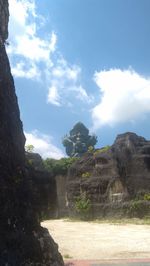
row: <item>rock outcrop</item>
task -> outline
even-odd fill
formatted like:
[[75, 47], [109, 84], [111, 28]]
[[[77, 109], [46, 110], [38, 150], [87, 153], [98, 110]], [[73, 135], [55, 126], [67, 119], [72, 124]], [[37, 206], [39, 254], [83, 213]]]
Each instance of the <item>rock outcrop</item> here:
[[33, 189], [32, 184], [32, 178], [26, 168], [25, 161], [25, 153], [24, 148], [25, 138], [23, 132], [16, 95], [15, 94], [14, 82], [11, 73], [8, 59], [5, 48], [5, 44], [8, 34], [8, 19], [9, 15], [8, 10], [8, 0], [0, 0], [0, 211], [0, 265], [16, 266], [25, 265], [43, 265], [60, 266], [64, 265], [61, 255], [58, 252], [58, 248], [48, 233], [47, 229], [41, 228], [36, 212], [36, 208], [33, 207], [34, 199], [32, 193]]
[[30, 171], [30, 176], [32, 177], [34, 201], [37, 213], [42, 219], [55, 218], [59, 217], [58, 216], [58, 200], [57, 195], [56, 180], [54, 176], [49, 172], [46, 170], [42, 159], [40, 155], [36, 153], [32, 153], [26, 152], [26, 162], [29, 173]]
[[0, 0], [0, 16], [1, 14], [0, 19], [0, 34], [1, 42], [3, 42], [4, 43], [8, 37], [8, 23], [9, 17], [8, 4], [8, 0]]
[[134, 133], [129, 132], [118, 136], [112, 146], [100, 149], [90, 153], [91, 152], [86, 153], [83, 157], [73, 164], [69, 171], [67, 183], [67, 195], [69, 206], [69, 211], [70, 215], [75, 215], [75, 203], [77, 198], [85, 193], [87, 198], [91, 200], [91, 217], [106, 216], [110, 211], [113, 216], [112, 208], [120, 203], [121, 209], [123, 203], [134, 199], [140, 195], [143, 195], [150, 192], [150, 142], [141, 137], [138, 136]]

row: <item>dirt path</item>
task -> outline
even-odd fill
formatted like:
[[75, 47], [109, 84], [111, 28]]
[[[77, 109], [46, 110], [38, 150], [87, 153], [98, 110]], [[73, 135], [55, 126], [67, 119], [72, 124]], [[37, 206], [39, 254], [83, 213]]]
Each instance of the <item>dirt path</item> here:
[[46, 227], [49, 231], [52, 236], [59, 246], [59, 250], [64, 257], [65, 258], [94, 260], [113, 259], [122, 259], [139, 258], [150, 258], [150, 225], [118, 224], [104, 224], [89, 222], [72, 222], [65, 220], [50, 220], [42, 223], [42, 226]]

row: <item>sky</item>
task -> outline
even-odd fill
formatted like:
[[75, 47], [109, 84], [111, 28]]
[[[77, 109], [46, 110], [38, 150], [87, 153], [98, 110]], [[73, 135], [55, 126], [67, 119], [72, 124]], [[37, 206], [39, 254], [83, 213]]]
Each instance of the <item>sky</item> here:
[[150, 0], [41, 0], [9, 0], [10, 15], [9, 26], [9, 35], [7, 49], [15, 84], [26, 140], [26, 145], [30, 144], [34, 145], [34, 151], [40, 153], [43, 158], [49, 157], [58, 159], [66, 155], [61, 139], [70, 131], [77, 122], [82, 122], [90, 130], [90, 134], [96, 134], [98, 138], [97, 148], [113, 144], [117, 135], [127, 132], [134, 132], [149, 140], [150, 130], [149, 124], [150, 118], [150, 20], [149, 12], [150, 8]]

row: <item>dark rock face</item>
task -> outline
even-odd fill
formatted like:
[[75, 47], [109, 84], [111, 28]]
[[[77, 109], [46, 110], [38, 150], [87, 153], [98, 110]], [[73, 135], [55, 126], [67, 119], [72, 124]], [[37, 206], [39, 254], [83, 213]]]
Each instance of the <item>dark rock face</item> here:
[[57, 196], [58, 212], [58, 217], [67, 217], [68, 215], [68, 209], [67, 194], [66, 189], [67, 181], [67, 177], [64, 175], [57, 175], [56, 177], [55, 175], [56, 184]]
[[36, 153], [30, 153], [26, 152], [27, 167], [32, 177], [33, 188], [34, 202], [35, 207], [39, 216], [39, 217], [48, 219], [49, 218], [57, 218], [58, 212], [57, 194], [56, 183], [56, 179], [51, 174], [51, 173], [46, 171], [44, 166], [43, 161], [40, 155]]
[[67, 183], [67, 195], [69, 206], [69, 211], [70, 215], [75, 215], [75, 201], [82, 193], [86, 193], [88, 199], [90, 199], [92, 204], [91, 215], [95, 217], [100, 216], [102, 212], [105, 215], [111, 211], [113, 213], [111, 205], [122, 203], [131, 199], [142, 192], [150, 192], [150, 142], [141, 137], [140, 137], [133, 133], [125, 133], [117, 137], [113, 145], [107, 149], [100, 149], [93, 153], [87, 153], [70, 168]]
[[4, 42], [5, 42], [5, 41], [8, 37], [8, 21], [9, 17], [8, 4], [8, 0], [0, 0], [0, 15], [1, 13], [0, 20], [0, 33], [1, 41]]
[[112, 148], [113, 148], [115, 155], [116, 158], [118, 162], [119, 174], [125, 181], [129, 194], [133, 196], [137, 194], [140, 190], [150, 190], [150, 141], [145, 140], [143, 137], [140, 137], [133, 133], [127, 133], [118, 136]]
[[32, 194], [33, 189], [32, 184], [32, 178], [26, 168], [25, 163], [25, 157], [24, 144], [25, 140], [22, 128], [17, 100], [15, 93], [14, 82], [10, 70], [9, 62], [7, 56], [4, 43], [7, 37], [8, 15], [8, 0], [0, 0], [0, 211], [0, 265], [16, 266], [25, 265], [43, 265], [60, 266], [64, 265], [61, 255], [58, 252], [57, 246], [49, 235], [46, 229], [41, 227], [36, 214], [36, 210], [33, 206], [34, 198]]

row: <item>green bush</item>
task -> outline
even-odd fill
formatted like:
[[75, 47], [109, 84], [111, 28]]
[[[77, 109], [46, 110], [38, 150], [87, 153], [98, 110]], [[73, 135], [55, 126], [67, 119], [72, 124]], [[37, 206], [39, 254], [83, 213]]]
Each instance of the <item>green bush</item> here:
[[31, 144], [27, 145], [25, 147], [26, 152], [33, 153], [34, 149], [34, 146]]
[[127, 213], [129, 216], [130, 217], [136, 217], [141, 218], [148, 214], [150, 211], [150, 206], [149, 204], [145, 204], [147, 203], [143, 200], [132, 200], [129, 205], [128, 210], [127, 208]]
[[33, 161], [34, 160], [30, 159], [29, 158], [28, 163], [30, 166], [33, 166]]
[[146, 193], [145, 195], [144, 193], [144, 200], [149, 201], [150, 201], [150, 193]]
[[76, 198], [75, 205], [75, 209], [78, 214], [79, 214], [81, 219], [85, 220], [89, 218], [89, 214], [91, 207], [91, 202], [89, 198], [87, 197], [86, 192], [82, 192], [79, 197]]
[[112, 147], [108, 145], [104, 147], [95, 151], [94, 154], [95, 155], [106, 152], [107, 151]]
[[67, 172], [71, 165], [76, 161], [77, 161], [78, 158], [77, 158], [71, 157], [73, 158], [62, 158], [59, 160], [54, 159], [50, 158], [48, 158], [45, 160], [44, 161], [44, 165], [46, 170], [50, 172], [54, 175], [63, 175], [67, 174]]
[[89, 146], [88, 148], [88, 152], [93, 153], [94, 151], [94, 147], [93, 146]]
[[90, 173], [88, 172], [84, 172], [86, 173], [82, 173], [82, 178], [89, 178], [90, 177]]

